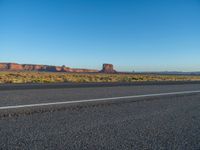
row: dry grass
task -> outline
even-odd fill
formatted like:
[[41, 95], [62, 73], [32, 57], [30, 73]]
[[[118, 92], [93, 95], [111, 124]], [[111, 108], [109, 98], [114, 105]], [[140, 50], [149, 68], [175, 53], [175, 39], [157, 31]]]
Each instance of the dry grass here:
[[134, 74], [99, 74], [101, 73], [93, 74], [82, 74], [76, 73], [72, 74], [64, 73], [59, 73], [39, 72], [0, 72], [0, 83], [47, 83], [68, 82], [78, 82], [76, 83], [83, 82], [125, 82], [146, 81], [185, 81], [200, 80], [200, 76], [192, 76], [172, 75], [154, 75]]

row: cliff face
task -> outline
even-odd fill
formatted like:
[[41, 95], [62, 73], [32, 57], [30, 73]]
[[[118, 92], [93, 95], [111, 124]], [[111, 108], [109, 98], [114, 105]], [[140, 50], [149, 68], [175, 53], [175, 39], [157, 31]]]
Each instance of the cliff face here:
[[11, 70], [12, 71], [23, 70], [23, 66], [19, 64], [13, 63], [1, 63], [0, 66], [0, 70]]
[[8, 64], [2, 63], [0, 65], [0, 70], [8, 70]]
[[39, 65], [25, 64], [9, 63], [0, 63], [0, 71], [36, 71], [53, 72], [63, 72], [86, 73], [98, 73], [96, 72], [105, 73], [116, 73], [112, 64], [103, 64], [103, 69], [100, 71], [92, 69], [81, 69], [71, 68], [63, 66], [57, 66], [43, 65]]
[[41, 65], [24, 64], [10, 63], [0, 63], [0, 71], [39, 71], [56, 72], [75, 72], [80, 73], [85, 72], [83, 73], [90, 72], [98, 72], [98, 70], [88, 69], [76, 69], [63, 66], [57, 66]]

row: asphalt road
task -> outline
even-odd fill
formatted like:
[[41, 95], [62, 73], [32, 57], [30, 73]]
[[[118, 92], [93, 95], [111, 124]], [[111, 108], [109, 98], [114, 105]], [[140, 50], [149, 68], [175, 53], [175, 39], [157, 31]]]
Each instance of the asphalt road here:
[[[160, 149], [189, 149], [200, 149], [200, 84], [196, 83], [172, 84], [150, 84], [146, 85], [142, 84], [137, 86], [131, 85], [105, 86], [85, 86], [81, 88], [71, 88], [70, 86], [64, 87], [56, 87], [31, 88], [27, 86], [27, 88], [11, 88], [16, 86], [8, 84], [6, 88], [0, 87], [0, 149], [92, 149]], [[53, 103], [58, 103], [60, 102], [72, 102], [68, 104], [51, 105], [32, 107], [1, 109], [1, 108], [13, 106]], [[82, 101], [84, 100], [92, 100], [81, 103], [73, 103], [76, 101]], [[97, 99], [106, 99], [100, 101]]]

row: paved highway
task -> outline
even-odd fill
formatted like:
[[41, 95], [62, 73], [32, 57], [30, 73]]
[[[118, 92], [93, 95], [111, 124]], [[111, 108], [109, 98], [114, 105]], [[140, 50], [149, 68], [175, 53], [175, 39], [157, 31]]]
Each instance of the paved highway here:
[[192, 82], [182, 83], [178, 83], [146, 84], [141, 83], [136, 86], [123, 84], [109, 85], [85, 85], [80, 88], [78, 86], [61, 84], [53, 85], [1, 85], [0, 88], [0, 149], [93, 149], [171, 149], [200, 149], [200, 84]]

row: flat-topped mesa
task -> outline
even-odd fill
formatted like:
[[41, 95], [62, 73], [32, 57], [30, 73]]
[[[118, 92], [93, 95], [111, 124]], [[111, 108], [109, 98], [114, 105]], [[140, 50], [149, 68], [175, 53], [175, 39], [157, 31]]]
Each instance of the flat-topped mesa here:
[[0, 71], [35, 71], [52, 72], [63, 72], [80, 73], [99, 73], [97, 72], [104, 73], [117, 73], [117, 71], [115, 71], [113, 65], [111, 64], [103, 64], [103, 67], [101, 71], [92, 69], [86, 69], [70, 68], [63, 65], [64, 66], [56, 66], [44, 65], [30, 64], [26, 64], [8, 63], [0, 63]]
[[25, 64], [9, 63], [0, 63], [0, 71], [35, 71], [52, 72], [64, 72], [85, 73], [91, 73], [95, 72], [94, 73], [98, 72], [98, 70], [90, 69], [82, 69], [70, 68], [63, 65], [64, 66], [55, 66], [45, 65]]
[[99, 72], [104, 73], [116, 73], [116, 69], [115, 71], [114, 68], [112, 64], [103, 64], [103, 69]]

